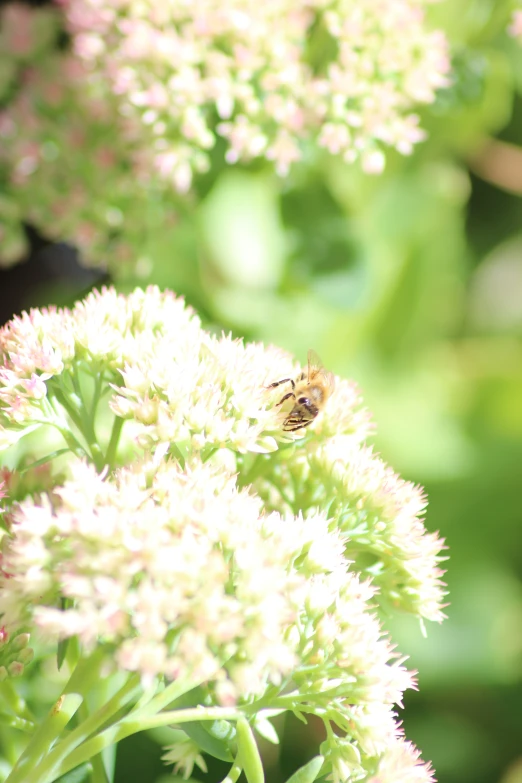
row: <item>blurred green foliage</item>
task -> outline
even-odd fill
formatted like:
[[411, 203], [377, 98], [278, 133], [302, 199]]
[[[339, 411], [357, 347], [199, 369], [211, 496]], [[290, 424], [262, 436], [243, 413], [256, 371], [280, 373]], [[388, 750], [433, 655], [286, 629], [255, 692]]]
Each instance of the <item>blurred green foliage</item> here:
[[[356, 379], [378, 426], [376, 448], [405, 477], [425, 484], [430, 501], [427, 524], [447, 537], [449, 602], [445, 624], [427, 629], [427, 639], [410, 620], [394, 621], [393, 629], [401, 651], [411, 655], [410, 665], [420, 671], [420, 693], [408, 696], [404, 718], [406, 733], [433, 762], [440, 783], [520, 783], [522, 776], [522, 169], [522, 46], [505, 34], [513, 4], [505, 0], [449, 0], [432, 7], [433, 23], [445, 29], [453, 49], [454, 82], [422, 116], [429, 135], [409, 159], [389, 155], [385, 174], [374, 178], [315, 150], [282, 181], [260, 163], [247, 167], [225, 167], [216, 149], [214, 168], [197, 182], [199, 205], [165, 229], [165, 204], [151, 203], [149, 236], [136, 272], [116, 282], [124, 291], [151, 281], [185, 295], [211, 325], [248, 338], [281, 344], [303, 358], [312, 346], [330, 370]], [[292, 721], [282, 728], [283, 748], [268, 747], [269, 782], [276, 783], [315, 753], [314, 725], [298, 729]], [[140, 768], [143, 781], [159, 775], [157, 748], [149, 737], [121, 745], [116, 781], [130, 780], [137, 756], [156, 760]], [[488, 161], [491, 137], [512, 156], [512, 174], [518, 178], [518, 193], [506, 190], [503, 172]], [[487, 168], [490, 183], [476, 176]]]

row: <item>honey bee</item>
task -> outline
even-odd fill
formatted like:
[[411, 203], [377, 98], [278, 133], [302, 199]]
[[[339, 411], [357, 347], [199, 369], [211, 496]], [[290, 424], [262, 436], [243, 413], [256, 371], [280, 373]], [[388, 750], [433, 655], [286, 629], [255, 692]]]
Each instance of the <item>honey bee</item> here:
[[282, 405], [287, 399], [294, 399], [293, 407], [283, 423], [283, 431], [296, 431], [305, 427], [312, 423], [326, 403], [334, 388], [334, 377], [332, 373], [325, 371], [319, 358], [314, 351], [309, 350], [307, 370], [302, 372], [296, 379], [286, 378], [271, 384], [266, 388], [274, 388], [287, 383], [291, 384], [292, 390], [285, 394], [275, 407]]

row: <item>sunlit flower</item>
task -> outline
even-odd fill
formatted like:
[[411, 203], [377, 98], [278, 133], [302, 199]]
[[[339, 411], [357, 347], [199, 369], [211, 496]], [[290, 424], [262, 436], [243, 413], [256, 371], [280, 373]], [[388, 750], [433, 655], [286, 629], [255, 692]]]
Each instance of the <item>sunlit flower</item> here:
[[[353, 132], [338, 141], [336, 153], [356, 157], [375, 141], [399, 147], [403, 136], [398, 121], [413, 102], [432, 102], [435, 90], [445, 85], [448, 66], [445, 41], [440, 33], [425, 30], [422, 0], [405, 0], [354, 4], [339, 0], [326, 8], [321, 0], [311, 0], [300, 7], [282, 0], [272, 0], [255, 6], [242, 0], [199, 0], [197, 4], [164, 7], [160, 13], [154, 4], [121, 2], [116, 13], [91, 0], [62, 0], [78, 55], [108, 77], [112, 89], [125, 100], [131, 114], [147, 125], [160, 123], [165, 130], [174, 123], [181, 127], [185, 139], [198, 150], [213, 146], [215, 139], [210, 119], [213, 109], [225, 120], [217, 129], [230, 143], [229, 162], [264, 155], [285, 175], [292, 163], [301, 158], [301, 140], [308, 137], [324, 139], [321, 129], [327, 123], [352, 126]], [[312, 53], [318, 30], [330, 41], [330, 55], [323, 44], [322, 60], [312, 63]], [[155, 132], [155, 147], [175, 150], [173, 137]]]
[[[279, 175], [285, 176], [313, 144], [351, 163], [359, 160], [364, 171], [373, 175], [382, 172], [389, 147], [407, 155], [425, 135], [412, 111], [417, 103], [433, 103], [436, 90], [447, 85], [449, 66], [446, 42], [441, 32], [428, 30], [424, 18], [425, 0], [365, 0], [361, 2], [310, 0], [297, 6], [290, 0], [269, 0], [255, 5], [247, 0], [199, 0], [195, 3], [162, 4], [124, 0], [112, 6], [93, 0], [61, 0], [73, 52], [53, 52], [49, 34], [35, 53], [32, 14], [18, 5], [4, 16], [17, 18], [17, 47], [31, 52], [19, 89], [0, 116], [1, 160], [9, 174], [7, 191], [0, 207], [0, 244], [3, 236], [5, 263], [23, 251], [20, 222], [27, 219], [58, 239], [73, 241], [89, 263], [130, 263], [130, 248], [143, 247], [150, 232], [175, 218], [175, 194], [191, 191], [194, 178], [211, 167], [210, 151], [220, 138], [225, 141], [225, 160], [231, 164], [260, 157], [271, 162]], [[156, 194], [153, 225], [147, 224], [152, 211], [143, 205]]]
[[[12, 539], [7, 548], [3, 567], [8, 575], [1, 589], [0, 610], [10, 626], [31, 621], [51, 640], [76, 635], [88, 649], [100, 640], [116, 644], [115, 659], [122, 668], [140, 672], [146, 680], [162, 673], [171, 678], [189, 678], [199, 681], [229, 680], [238, 696], [262, 693], [268, 683], [280, 684], [289, 673], [322, 701], [327, 691], [337, 687], [341, 715], [354, 717], [354, 703], [359, 703], [364, 714], [374, 701], [385, 702], [383, 717], [389, 734], [395, 732], [392, 706], [413, 682], [393, 660], [393, 653], [366, 604], [372, 593], [347, 571], [336, 531], [329, 533], [325, 519], [283, 519], [276, 513], [265, 515], [259, 498], [239, 489], [229, 473], [197, 462], [183, 469], [176, 463], [148, 461], [120, 471], [112, 481], [80, 462], [74, 467], [72, 479], [53, 491], [59, 502], [25, 500], [13, 513]], [[327, 644], [310, 634], [310, 624], [319, 620], [326, 606], [336, 626], [338, 635]], [[60, 595], [71, 600], [68, 608], [58, 607]], [[381, 752], [383, 745], [376, 733], [372, 740]], [[318, 559], [318, 547], [326, 553]]]
[[[369, 447], [360, 445], [358, 434], [354, 435], [334, 435], [323, 442], [319, 438], [308, 443], [304, 449], [277, 455], [254, 485], [270, 507], [285, 507], [293, 514], [297, 508], [307, 514], [316, 513], [319, 508], [327, 508], [339, 531], [346, 536], [345, 554], [357, 564], [361, 543], [366, 557], [370, 555], [368, 572], [379, 589], [380, 600], [431, 620], [443, 620], [442, 603], [444, 593], [440, 566], [443, 543], [436, 534], [426, 532], [422, 518], [427, 501], [420, 488], [399, 478]], [[318, 430], [334, 428], [335, 405], [332, 410], [328, 407]]]
[[[285, 628], [294, 620], [301, 579], [291, 571], [270, 539], [260, 534], [260, 502], [238, 490], [228, 475], [200, 464], [184, 471], [175, 463], [145, 464], [121, 471], [113, 482], [103, 478], [80, 462], [71, 481], [54, 491], [62, 499], [57, 509], [44, 499], [38, 507], [26, 500], [14, 514], [12, 543], [5, 557], [4, 568], [9, 573], [0, 602], [5, 623], [20, 623], [29, 614], [50, 639], [77, 635], [88, 648], [100, 639], [118, 644], [116, 659], [122, 667], [141, 672], [145, 679], [163, 672], [168, 676], [212, 680], [222, 678], [224, 662], [234, 681], [234, 665], [249, 665], [248, 691], [257, 693], [267, 680], [278, 680], [295, 661], [295, 644], [290, 644], [289, 655], [281, 655]], [[65, 610], [56, 606], [59, 594], [71, 598], [71, 607]]]
[[435, 779], [432, 772], [430, 764], [423, 763], [420, 759], [420, 752], [415, 746], [400, 737], [395, 743], [391, 744], [387, 750], [381, 757], [377, 763], [375, 772], [366, 779], [368, 783], [434, 783]]
[[[325, 772], [333, 783], [355, 780], [426, 783], [432, 779], [414, 747], [403, 741], [396, 712], [406, 690], [417, 685], [379, 622], [375, 607], [398, 608], [431, 620], [442, 619], [441, 540], [426, 531], [422, 519], [426, 501], [421, 489], [401, 479], [364, 442], [372, 427], [354, 383], [338, 378], [324, 408], [307, 428], [288, 433], [283, 427], [287, 414], [278, 380], [297, 378], [303, 369], [286, 351], [208, 333], [182, 299], [153, 287], [123, 295], [110, 288], [94, 292], [70, 309], [31, 310], [0, 329], [0, 443], [5, 448], [31, 430], [52, 429], [65, 446], [46, 455], [44, 438], [23, 480], [6, 471], [8, 523], [3, 537], [0, 576], [0, 614], [4, 628], [18, 639], [15, 655], [0, 666], [0, 679], [21, 674], [33, 653], [26, 648], [26, 628], [36, 629], [50, 643], [76, 636], [83, 651], [108, 648], [112, 668], [138, 673], [144, 687], [159, 677], [191, 688], [204, 684], [210, 705], [237, 706], [277, 692], [296, 713], [316, 715], [326, 721]], [[186, 777], [200, 760], [199, 749], [187, 740], [166, 755]], [[45, 461], [69, 450], [64, 470], [51, 468]]]

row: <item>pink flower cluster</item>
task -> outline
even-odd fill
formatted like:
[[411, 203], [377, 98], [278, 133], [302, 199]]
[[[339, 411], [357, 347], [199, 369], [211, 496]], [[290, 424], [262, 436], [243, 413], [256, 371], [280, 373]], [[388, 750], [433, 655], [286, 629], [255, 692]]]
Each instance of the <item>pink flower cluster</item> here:
[[[85, 262], [104, 265], [109, 248], [114, 262], [120, 267], [131, 261], [133, 249], [142, 245], [150, 227], [142, 216], [148, 212], [144, 206], [154, 188], [154, 176], [139, 180], [133, 162], [143, 155], [138, 137], [119, 116], [117, 106], [107, 96], [89, 91], [87, 68], [76, 58], [49, 51], [43, 61], [35, 60], [21, 75], [21, 89], [0, 114], [0, 166], [8, 172], [7, 189], [0, 202], [0, 257], [4, 265], [18, 260], [26, 248], [20, 223], [27, 221], [39, 228], [51, 239], [75, 243]], [[166, 226], [172, 218], [172, 211], [163, 219]]]
[[[318, 147], [351, 163], [359, 159], [366, 172], [382, 171], [387, 147], [408, 155], [424, 135], [412, 107], [433, 101], [436, 90], [446, 84], [449, 65], [444, 35], [425, 29], [424, 0], [365, 0], [361, 2], [311, 0], [297, 5], [291, 0], [267, 0], [259, 4], [244, 0], [199, 0], [189, 3], [80, 0], [61, 0], [74, 52], [53, 51], [58, 33], [55, 12], [44, 9], [34, 12], [16, 3], [1, 10], [1, 27], [18, 30], [12, 41], [21, 69], [8, 79], [12, 94], [0, 114], [0, 166], [5, 170], [8, 187], [0, 203], [0, 257], [5, 264], [18, 260], [26, 248], [21, 223], [27, 220], [54, 239], [75, 243], [88, 263], [124, 265], [146, 244], [147, 235], [177, 219], [177, 197], [190, 191], [194, 175], [210, 168], [210, 151], [222, 138], [228, 163], [264, 158], [282, 175]], [[47, 34], [36, 37], [35, 13]]]
[[424, 25], [424, 0], [364, 0], [355, 4], [346, 0], [311, 0], [297, 5], [290, 0], [266, 0], [260, 4], [244, 0], [198, 0], [192, 3], [162, 4], [122, 0], [109, 6], [94, 0], [62, 0], [76, 52], [120, 99], [123, 113], [139, 120], [153, 150], [155, 169], [182, 191], [190, 187], [193, 171], [208, 167], [206, 151], [215, 145], [216, 132], [227, 140], [226, 158], [231, 163], [261, 156], [274, 162], [277, 171], [284, 176], [294, 162], [303, 159], [303, 141], [310, 140], [350, 162], [360, 158], [366, 171], [380, 171], [384, 164], [383, 147], [390, 146], [407, 155], [423, 136], [416, 116], [409, 113], [414, 104], [433, 102], [436, 89], [446, 85], [449, 66], [445, 39], [440, 32], [428, 32]]

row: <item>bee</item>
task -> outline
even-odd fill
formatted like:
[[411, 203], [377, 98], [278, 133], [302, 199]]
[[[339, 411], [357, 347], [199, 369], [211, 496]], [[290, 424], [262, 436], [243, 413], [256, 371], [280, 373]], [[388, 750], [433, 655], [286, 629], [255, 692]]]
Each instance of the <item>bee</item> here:
[[274, 388], [284, 384], [291, 383], [292, 390], [285, 394], [275, 407], [282, 405], [286, 400], [294, 399], [293, 407], [283, 423], [283, 430], [291, 432], [304, 428], [311, 424], [325, 405], [334, 388], [334, 377], [332, 373], [325, 370], [317, 354], [309, 349], [307, 370], [302, 372], [296, 379], [286, 378], [271, 384], [266, 388]]

